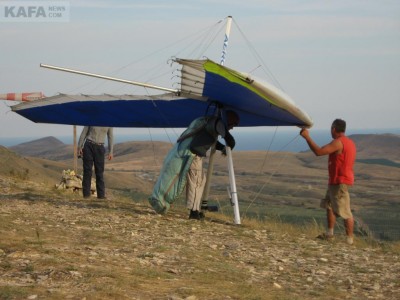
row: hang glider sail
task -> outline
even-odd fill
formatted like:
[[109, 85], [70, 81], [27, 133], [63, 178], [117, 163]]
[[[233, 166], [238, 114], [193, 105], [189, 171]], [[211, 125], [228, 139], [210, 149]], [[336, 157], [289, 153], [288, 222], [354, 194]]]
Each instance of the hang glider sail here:
[[241, 117], [240, 127], [259, 126], [293, 126], [308, 127], [312, 126], [312, 121], [306, 113], [296, 106], [294, 102], [285, 94], [273, 86], [253, 79], [247, 75], [216, 63], [210, 60], [199, 60], [175, 59], [176, 62], [182, 65], [181, 74], [181, 89], [175, 92], [152, 96], [122, 95], [69, 95], [63, 94], [13, 106], [11, 110], [36, 123], [42, 123], [120, 127], [173, 128], [187, 127], [193, 119], [202, 116], [213, 106], [221, 107], [235, 110]]

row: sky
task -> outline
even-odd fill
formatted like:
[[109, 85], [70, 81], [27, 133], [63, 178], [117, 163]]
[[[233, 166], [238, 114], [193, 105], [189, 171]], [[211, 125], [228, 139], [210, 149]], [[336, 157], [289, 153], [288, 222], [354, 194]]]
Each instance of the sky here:
[[[47, 97], [61, 93], [88, 93], [92, 94], [113, 93], [145, 94], [149, 92], [141, 88], [40, 68], [40, 63], [66, 67], [130, 80], [150, 82], [169, 87], [173, 75], [170, 71], [169, 58], [185, 54], [185, 43], [192, 47], [190, 55], [201, 49], [198, 45], [206, 45], [195, 34], [216, 26], [230, 14], [234, 20], [228, 46], [226, 66], [261, 77], [266, 73], [258, 74], [260, 59], [274, 77], [264, 78], [283, 89], [299, 107], [308, 113], [313, 120], [315, 129], [329, 128], [334, 118], [344, 118], [350, 128], [368, 129], [399, 128], [400, 96], [400, 0], [268, 0], [212, 0], [187, 1], [183, 0], [107, 1], [60, 1], [69, 8], [68, 18], [60, 22], [51, 21], [41, 22], [12, 22], [8, 19], [0, 19], [0, 93], [42, 91]], [[0, 101], [0, 138], [11, 137], [29, 137], [60, 136], [72, 134], [71, 125], [36, 124], [10, 111], [11, 101]], [[210, 59], [219, 60], [223, 41], [218, 36], [206, 54]], [[167, 69], [158, 76], [154, 72], [160, 64]], [[135, 132], [139, 129], [116, 129], [117, 133]], [[30, 1], [36, 7], [50, 1]], [[0, 5], [14, 3], [22, 1], [0, 1]]]

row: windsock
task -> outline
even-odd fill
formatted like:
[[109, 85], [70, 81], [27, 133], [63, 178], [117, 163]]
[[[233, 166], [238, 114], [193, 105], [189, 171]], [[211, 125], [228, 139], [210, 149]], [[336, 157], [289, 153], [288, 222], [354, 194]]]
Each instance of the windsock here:
[[0, 100], [23, 101], [31, 101], [40, 99], [45, 97], [43, 93], [41, 92], [29, 92], [27, 93], [14, 93], [0, 94]]

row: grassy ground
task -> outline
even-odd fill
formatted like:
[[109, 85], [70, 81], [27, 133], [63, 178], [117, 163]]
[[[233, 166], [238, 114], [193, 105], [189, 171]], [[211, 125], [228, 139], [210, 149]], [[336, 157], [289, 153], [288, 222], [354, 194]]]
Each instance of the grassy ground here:
[[[64, 167], [46, 161], [46, 169], [38, 168], [43, 162], [31, 162], [7, 152], [0, 169], [10, 167], [0, 175], [0, 299], [281, 299], [400, 299], [399, 266], [400, 242], [378, 241], [369, 234], [369, 227], [357, 231], [356, 243], [352, 247], [346, 244], [341, 221], [336, 229], [337, 237], [333, 243], [314, 239], [325, 227], [324, 211], [318, 208], [319, 200], [323, 196], [326, 179], [325, 162], [313, 161], [306, 168], [292, 154], [272, 159], [272, 164], [259, 169], [257, 154], [239, 153], [236, 162], [242, 226], [232, 225], [233, 213], [226, 192], [226, 162], [217, 160], [210, 203], [220, 205], [220, 213], [208, 213], [205, 223], [189, 220], [181, 198], [166, 216], [157, 216], [146, 201], [159, 170], [143, 168], [151, 164], [138, 154], [138, 160], [123, 160], [106, 171], [107, 187], [113, 187], [110, 201], [84, 200], [79, 195], [52, 189]], [[358, 181], [351, 193], [356, 216], [382, 224], [392, 217], [397, 220], [398, 186], [395, 168], [377, 168], [359, 165]], [[11, 167], [12, 159], [20, 167]], [[53, 170], [56, 175], [48, 176]]]
[[[0, 299], [305, 299], [374, 298], [397, 299], [400, 295], [400, 286], [397, 275], [400, 271], [398, 263], [400, 252], [399, 243], [379, 242], [368, 237], [358, 237], [354, 246], [344, 244], [344, 236], [339, 229], [337, 239], [332, 243], [314, 240], [324, 227], [316, 222], [293, 225], [280, 218], [247, 217], [242, 219], [242, 225], [233, 225], [231, 214], [208, 213], [206, 221], [202, 222], [187, 219], [187, 213], [179, 201], [166, 216], [156, 215], [145, 201], [138, 196], [137, 202], [119, 192], [113, 192], [109, 201], [83, 200], [79, 195], [64, 191], [57, 191], [47, 186], [26, 181], [16, 181], [9, 178], [0, 178]], [[300, 209], [290, 211], [295, 216]]]

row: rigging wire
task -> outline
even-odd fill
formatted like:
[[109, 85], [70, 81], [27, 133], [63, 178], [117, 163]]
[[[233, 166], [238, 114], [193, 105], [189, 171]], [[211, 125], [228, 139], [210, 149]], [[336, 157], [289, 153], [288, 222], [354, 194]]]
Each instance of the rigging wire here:
[[[214, 41], [218, 33], [212, 33], [216, 31], [215, 28], [223, 21], [221, 20], [212, 25], [198, 31], [197, 33], [191, 34], [181, 39], [176, 42], [170, 44], [165, 47], [146, 55], [111, 72], [111, 76], [112, 75], [116, 74], [125, 69], [135, 64], [143, 61], [150, 57], [151, 57], [185, 41], [191, 39], [193, 40], [187, 47], [181, 48], [181, 50], [175, 53], [175, 56], [178, 56], [179, 54], [184, 52], [191, 47], [193, 47], [192, 53], [197, 50], [199, 59], [205, 52], [209, 48], [210, 44]], [[146, 76], [146, 73], [151, 73], [154, 75], [148, 74], [147, 78], [149, 78], [143, 82], [149, 82], [161, 77], [171, 72], [170, 70], [160, 73], [159, 70], [165, 67], [165, 62], [158, 64], [152, 68], [150, 68], [144, 73], [141, 74]], [[69, 93], [87, 86], [95, 81], [95, 79], [92, 79], [87, 82], [77, 87], [72, 90], [66, 91]], [[131, 85], [125, 84], [120, 85], [122, 86], [113, 90], [110, 94], [117, 94], [117, 92]], [[104, 85], [104, 81], [101, 81], [90, 90], [97, 90], [99, 87]], [[160, 116], [168, 123], [169, 123], [165, 115], [159, 110]], [[172, 143], [172, 140], [165, 128], [164, 130], [170, 143]], [[146, 95], [150, 95], [149, 90], [145, 87]], [[202, 36], [200, 46], [198, 40], [200, 35], [204, 35]], [[172, 129], [176, 137], [179, 136], [174, 129]], [[154, 106], [158, 108], [157, 106], [153, 101]], [[196, 45], [194, 47], [194, 41], [196, 41]]]
[[259, 173], [261, 174], [263, 170], [268, 156], [269, 156], [270, 150], [274, 141], [276, 135], [278, 130], [278, 128], [276, 125], [275, 130], [270, 143], [267, 149], [266, 156], [265, 154], [264, 159], [262, 165], [261, 165]]
[[[270, 175], [260, 188], [258, 192], [253, 192], [254, 197], [249, 204], [244, 214], [246, 216], [249, 209], [258, 198], [261, 193], [266, 185], [266, 184], [270, 183], [270, 182], [277, 171], [282, 165], [285, 162], [289, 152], [286, 152], [282, 157], [276, 168]], [[277, 151], [277, 152], [281, 152], [282, 151], [300, 137], [297, 134], [295, 137]], [[268, 152], [264, 159], [264, 162], [261, 169], [260, 170], [260, 175], [262, 175], [262, 172], [266, 158], [269, 152], [268, 148]]]
[[[195, 41], [196, 41], [197, 46], [193, 46], [193, 42], [188, 46], [175, 53], [175, 57], [179, 56], [179, 54], [184, 52], [192, 46], [194, 50], [192, 52], [199, 51], [198, 57], [200, 58], [210, 46], [215, 39], [218, 34], [219, 33], [211, 34], [216, 31], [215, 29], [222, 21], [221, 19], [220, 21], [211, 26], [207, 27], [206, 30], [202, 30], [197, 33], [193, 34], [186, 38], [181, 40], [182, 41], [192, 37], [192, 38], [196, 37]], [[153, 104], [158, 111], [161, 117], [168, 123], [169, 123], [167, 118], [153, 101]], [[200, 32], [205, 32], [199, 46], [197, 37]], [[173, 144], [172, 140], [165, 127], [164, 131], [166, 134], [170, 143]], [[148, 81], [151, 81], [163, 75], [158, 74], [158, 77], [153, 76], [149, 77]], [[175, 129], [171, 127], [174, 134], [176, 138], [179, 136]], [[170, 47], [179, 43], [179, 41], [170, 45]], [[161, 68], [160, 63], [157, 68]], [[152, 69], [156, 70], [157, 66]], [[165, 74], [170, 72], [170, 71], [163, 73]], [[148, 89], [145, 89], [148, 94]]]
[[152, 147], [153, 157], [154, 161], [153, 161], [154, 163], [154, 165], [157, 169], [160, 166], [156, 156], [155, 147], [152, 135], [149, 127], [148, 129], [147, 127]]
[[[204, 49], [200, 53], [198, 57], [201, 57], [201, 55], [208, 47], [211, 42], [208, 42], [207, 46], [199, 47], [197, 38], [203, 36], [203, 40], [206, 40], [207, 36], [210, 36], [211, 32], [215, 31], [215, 28], [221, 24], [224, 19], [222, 19], [217, 22], [211, 25], [201, 29], [194, 33], [192, 33], [157, 50], [149, 53], [129, 63], [110, 72], [110, 76], [115, 75], [119, 73], [123, 70], [147, 59], [165, 51], [188, 40], [189, 40], [188, 46], [179, 51], [178, 53], [181, 53], [186, 50], [189, 46], [193, 46], [196, 42], [195, 50]], [[72, 93], [94, 83], [95, 79], [91, 79], [86, 82], [74, 88], [67, 91], [67, 93]], [[91, 90], [95, 90], [104, 85], [103, 80], [102, 82], [93, 87]], [[147, 69], [147, 73], [155, 69], [161, 65], [166, 63], [160, 63], [153, 68]], [[149, 77], [149, 82], [152, 77]], [[212, 41], [215, 37], [211, 39]]]
[[[185, 41], [190, 40], [187, 46], [182, 48], [177, 52], [173, 53], [175, 57], [187, 51], [192, 47], [191, 54], [192, 56], [197, 51], [197, 58], [201, 58], [216, 38], [222, 29], [221, 24], [223, 20], [220, 20], [214, 24], [189, 35], [160, 49], [149, 54], [111, 72], [112, 76], [131, 66], [156, 55]], [[165, 66], [165, 62], [157, 64], [151, 68], [147, 69], [148, 70], [140, 75], [148, 78], [143, 82], [150, 82], [172, 72], [169, 70], [162, 73], [160, 72]], [[154, 102], [153, 103], [160, 115], [160, 117], [164, 119], [166, 123], [169, 123], [168, 119], [162, 112]], [[125, 84], [120, 87], [113, 90], [111, 94], [115, 94], [129, 85]], [[173, 144], [172, 139], [165, 127], [164, 131], [170, 143]], [[104, 82], [100, 82], [91, 89], [95, 90], [104, 85]], [[94, 78], [88, 82], [80, 86], [79, 88], [85, 87], [94, 82]], [[180, 135], [171, 127], [176, 139]], [[146, 94], [150, 96], [149, 89], [145, 88]], [[152, 143], [154, 147], [153, 140]]]
[[[187, 50], [196, 43], [198, 45], [191, 52], [192, 56], [196, 52], [198, 52], [198, 59], [206, 52], [222, 30], [221, 26], [217, 32], [214, 30], [220, 25], [223, 20], [221, 20], [216, 23], [201, 30], [194, 34], [192, 34], [181, 39], [176, 42], [170, 44], [163, 48], [148, 54], [143, 57], [138, 59], [119, 68], [110, 73], [112, 74], [116, 74], [129, 67], [176, 45], [184, 41], [195, 38], [197, 39], [193, 41], [188, 46], [175, 53], [177, 56]], [[256, 69], [260, 67], [265, 72], [268, 77], [272, 79], [275, 84], [283, 90], [282, 86], [272, 72], [270, 71], [261, 57], [252, 45], [234, 19], [233, 21], [249, 49], [252, 53], [260, 65], [255, 68]], [[258, 192], [256, 192], [253, 199], [247, 208], [246, 213], [250, 207], [257, 199], [266, 185], [272, 178], [276, 171], [275, 171], [263, 185]], [[260, 173], [261, 174], [269, 155], [271, 146], [276, 136], [277, 128], [276, 128], [271, 142], [268, 148], [263, 162], [261, 166]], [[148, 73], [159, 69], [161, 64], [157, 64], [153, 69], [148, 69]], [[152, 144], [153, 144], [153, 153], [155, 157], [154, 143], [153, 138], [151, 135], [150, 129], [148, 129]], [[149, 80], [157, 78], [161, 76], [159, 73], [157, 77], [154, 75], [148, 76]], [[297, 137], [278, 151], [281, 151], [296, 139]], [[170, 137], [164, 127], [164, 129], [171, 143], [172, 143]], [[166, 118], [160, 110], [161, 117]], [[201, 38], [196, 38], [202, 32]], [[147, 94], [149, 94], [148, 88], [145, 88]], [[88, 85], [88, 82], [80, 87]], [[283, 159], [280, 163], [280, 166], [283, 162]], [[96, 88], [101, 85], [99, 83]], [[91, 82], [93, 82], [93, 78]]]
[[[211, 36], [212, 32], [210, 29], [209, 35], [205, 35], [204, 37], [204, 42], [202, 42], [203, 46], [198, 48], [199, 55], [195, 56], [198, 59], [200, 59], [213, 43], [217, 37], [221, 32], [223, 29], [223, 27], [220, 27], [218, 31], [214, 31], [216, 32], [212, 35]], [[205, 41], [209, 36], [209, 41], [207, 42]]]
[[245, 41], [249, 49], [252, 53], [257, 61], [259, 62], [262, 67], [262, 69], [268, 77], [270, 77], [274, 84], [276, 84], [283, 92], [284, 90], [282, 86], [278, 80], [267, 66], [263, 59], [262, 58], [253, 46], [234, 19], [233, 20], [233, 21], [236, 26], [242, 37]]
[[[232, 20], [244, 40], [248, 48], [255, 58], [259, 65], [254, 68], [251, 72], [253, 72], [257, 69], [261, 67], [261, 70], [271, 79], [273, 83], [283, 91], [284, 90], [281, 84], [268, 67], [263, 59], [256, 50], [237, 23], [235, 19]], [[258, 192], [253, 192], [254, 197], [246, 209], [244, 215], [246, 215], [249, 209], [258, 198], [267, 184], [269, 183], [278, 170], [286, 160], [288, 153], [288, 151], [282, 158], [278, 165], [276, 170], [270, 174], [269, 178], [264, 183], [260, 188]], [[261, 175], [267, 160], [270, 155], [270, 150], [273, 143], [276, 137], [278, 127], [276, 127], [273, 136], [269, 145], [266, 151], [263, 162], [260, 169], [260, 175]], [[298, 139], [299, 135], [296, 135], [295, 137], [280, 149], [276, 152], [280, 152], [282, 151], [297, 139]]]
[[[218, 33], [213, 34], [216, 30], [217, 26], [220, 26], [221, 20], [220, 21], [211, 26], [210, 26], [203, 30], [190, 36], [193, 39], [186, 47], [180, 48], [180, 50], [174, 53], [169, 57], [178, 57], [181, 55], [189, 57], [193, 57], [199, 59], [203, 56], [206, 51], [210, 46], [215, 39]], [[148, 82], [154, 80], [154, 79], [160, 77], [159, 72], [165, 65], [163, 62], [153, 67], [153, 74], [158, 74], [156, 78], [154, 75], [148, 78]], [[179, 44], [180, 41], [171, 45], [171, 47]], [[194, 49], [190, 50], [191, 46]], [[198, 52], [197, 55], [193, 53]], [[221, 32], [221, 26], [219, 30]], [[184, 55], [183, 53], [188, 53]], [[165, 72], [167, 73], [171, 71]]]
[[[218, 22], [204, 28], [193, 34], [187, 35], [187, 36], [160, 49], [151, 53], [124, 66], [114, 71], [114, 73], [122, 70], [149, 57], [154, 56], [154, 55], [166, 50], [183, 42], [189, 39], [189, 38], [193, 38], [198, 35], [200, 35], [204, 32], [206, 31], [208, 32], [212, 30], [216, 25], [220, 24], [222, 20], [219, 20]], [[183, 51], [183, 50], [179, 52], [177, 53], [179, 53]]]

